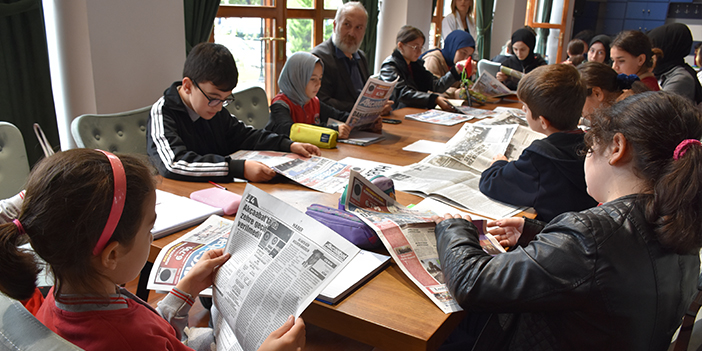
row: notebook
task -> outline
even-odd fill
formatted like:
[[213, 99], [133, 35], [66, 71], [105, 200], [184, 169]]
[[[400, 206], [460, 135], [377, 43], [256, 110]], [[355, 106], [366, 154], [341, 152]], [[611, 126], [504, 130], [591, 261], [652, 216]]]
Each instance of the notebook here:
[[357, 288], [369, 280], [388, 265], [391, 257], [384, 255], [361, 249], [360, 251], [338, 275], [322, 291], [316, 299], [327, 304], [336, 304], [350, 294]]
[[215, 214], [222, 215], [224, 210], [191, 199], [187, 197], [180, 196], [156, 189], [156, 211], [157, 217], [151, 232], [155, 239], [157, 239], [201, 223], [207, 219], [210, 215]]

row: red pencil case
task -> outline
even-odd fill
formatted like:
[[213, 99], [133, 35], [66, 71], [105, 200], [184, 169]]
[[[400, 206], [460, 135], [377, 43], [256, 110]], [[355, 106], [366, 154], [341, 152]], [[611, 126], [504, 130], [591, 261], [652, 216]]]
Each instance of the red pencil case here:
[[222, 208], [225, 215], [231, 215], [237, 212], [241, 200], [241, 196], [235, 193], [225, 190], [217, 188], [208, 188], [206, 189], [196, 191], [190, 194], [190, 198], [192, 199], [215, 207]]

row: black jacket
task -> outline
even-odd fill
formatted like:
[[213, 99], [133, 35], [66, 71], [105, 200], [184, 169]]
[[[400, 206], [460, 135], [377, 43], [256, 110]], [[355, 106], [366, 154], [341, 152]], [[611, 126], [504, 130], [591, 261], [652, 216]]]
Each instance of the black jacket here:
[[[534, 54], [534, 59], [525, 67], [516, 55], [509, 56], [506, 60], [502, 62], [502, 66], [505, 66], [516, 70], [525, 74], [530, 72], [536, 68], [543, 65], [547, 65], [547, 63], [543, 57], [539, 54]], [[516, 90], [518, 85], [519, 80], [513, 77], [509, 77], [504, 83], [510, 90]]]
[[170, 86], [152, 107], [147, 125], [147, 151], [151, 161], [162, 176], [173, 179], [191, 181], [207, 181], [230, 182], [235, 178], [244, 178], [244, 160], [233, 160], [229, 155], [240, 150], [269, 150], [289, 152], [292, 141], [285, 136], [279, 135], [266, 130], [258, 130], [244, 124], [234, 117], [224, 107], [210, 121], [202, 118], [192, 121], [177, 89], [182, 83], [178, 81]]
[[478, 340], [475, 350], [525, 349], [548, 350], [666, 350], [676, 329], [696, 290], [700, 262], [698, 254], [678, 255], [661, 247], [651, 227], [644, 218], [644, 211], [636, 200], [636, 195], [629, 195], [586, 211], [562, 214], [547, 225], [528, 219], [517, 247], [506, 253], [490, 256], [481, 249], [474, 225], [462, 219], [448, 219], [437, 225], [436, 233], [439, 258], [449, 290], [463, 308], [469, 311], [493, 312], [491, 318]]
[[[289, 136], [292, 125], [295, 123], [292, 118], [290, 108], [284, 100], [279, 100], [270, 105], [270, 111], [269, 120], [265, 127], [265, 129], [281, 135]], [[338, 126], [327, 126], [329, 118], [335, 119], [343, 123], [348, 119], [349, 113], [341, 111], [321, 101], [320, 102], [320, 111], [319, 118], [320, 122], [317, 125], [328, 128], [333, 129], [338, 131]]]
[[[344, 60], [336, 57], [336, 49], [331, 38], [312, 49], [311, 53], [321, 59], [324, 64], [323, 78], [320, 89], [317, 94], [319, 100], [339, 110], [349, 112], [351, 111], [359, 95], [354, 87]], [[362, 81], [366, 82], [370, 76], [366, 57], [363, 51], [359, 50], [360, 61], [358, 65]]]
[[584, 133], [571, 133], [559, 132], [552, 134], [544, 139], [535, 141], [528, 147], [524, 151], [517, 160], [511, 162], [503, 161], [496, 161], [482, 173], [479, 186], [481, 192], [491, 198], [514, 205], [534, 207], [537, 213], [537, 220], [549, 221], [561, 213], [572, 211], [580, 211], [597, 205], [596, 201], [587, 193], [584, 171], [584, 157], [579, 153], [584, 145]]
[[381, 66], [380, 77], [383, 81], [391, 82], [400, 77], [391, 98], [394, 102], [393, 109], [397, 109], [405, 107], [413, 107], [429, 109], [433, 109], [436, 105], [436, 99], [439, 93], [443, 93], [457, 81], [461, 78], [453, 66], [443, 77], [438, 78], [424, 68], [424, 61], [420, 59], [415, 62], [410, 63], [412, 74], [402, 54], [396, 48], [391, 55], [385, 59]]

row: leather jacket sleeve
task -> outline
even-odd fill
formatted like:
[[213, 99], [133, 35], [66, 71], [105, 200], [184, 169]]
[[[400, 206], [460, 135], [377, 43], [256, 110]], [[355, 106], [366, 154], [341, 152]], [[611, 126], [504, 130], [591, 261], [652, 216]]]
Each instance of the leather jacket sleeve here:
[[578, 304], [577, 295], [570, 294], [581, 285], [588, 283], [593, 273], [592, 257], [596, 251], [594, 246], [590, 241], [578, 239], [583, 237], [578, 228], [583, 226], [574, 217], [562, 216], [559, 221], [553, 222], [542, 231], [539, 236], [525, 247], [517, 246], [514, 250], [493, 257], [483, 251], [479, 244], [477, 230], [473, 224], [463, 219], [450, 219], [442, 221], [436, 228], [437, 245], [439, 256], [446, 282], [453, 296], [464, 309], [473, 311], [512, 312], [544, 311], [556, 309], [562, 309]]

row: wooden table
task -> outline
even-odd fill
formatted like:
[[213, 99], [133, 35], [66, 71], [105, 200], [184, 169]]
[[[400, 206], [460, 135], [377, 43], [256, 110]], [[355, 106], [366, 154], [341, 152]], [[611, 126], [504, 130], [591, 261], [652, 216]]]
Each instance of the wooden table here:
[[[393, 262], [391, 265], [339, 303], [333, 306], [316, 301], [311, 304], [302, 315], [306, 322], [387, 351], [396, 350], [436, 350], [463, 318], [465, 313], [444, 314]], [[403, 151], [402, 148], [420, 139], [447, 142], [460, 128], [461, 124], [453, 126], [443, 126], [404, 119], [404, 115], [425, 110], [406, 108], [394, 112], [388, 117], [402, 120], [401, 125], [383, 124], [384, 141], [364, 147], [346, 144], [338, 144], [336, 149], [322, 149], [322, 156], [336, 160], [352, 157], [399, 165], [407, 165], [420, 161], [426, 154]], [[311, 190], [283, 179], [276, 182], [253, 184], [302, 211], [313, 203], [336, 206], [339, 194], [327, 194]], [[158, 186], [161, 190], [185, 196], [196, 190], [212, 187], [207, 183], [194, 183], [162, 179]], [[148, 262], [154, 262], [161, 249], [188, 231], [187, 230], [153, 241]], [[398, 201], [403, 204], [418, 203], [422, 198], [398, 191]], [[225, 185], [231, 191], [242, 195], [245, 183], [230, 183]]]

